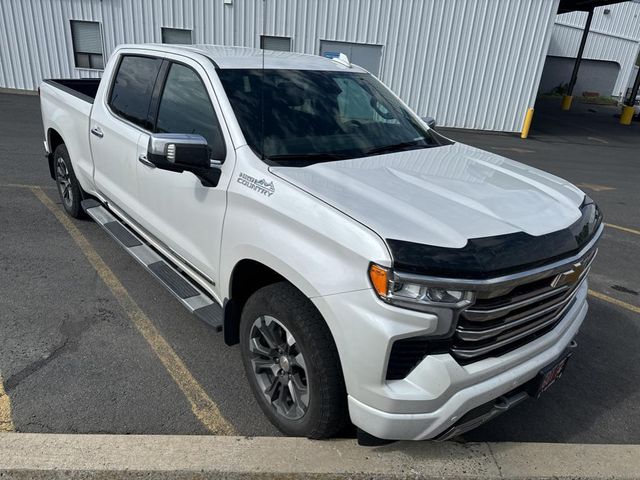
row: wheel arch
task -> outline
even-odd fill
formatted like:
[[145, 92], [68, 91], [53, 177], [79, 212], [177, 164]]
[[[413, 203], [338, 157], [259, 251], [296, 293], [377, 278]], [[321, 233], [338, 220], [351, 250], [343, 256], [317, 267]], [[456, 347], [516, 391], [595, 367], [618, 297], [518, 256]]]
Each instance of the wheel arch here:
[[49, 148], [49, 153], [47, 156], [49, 169], [52, 179], [55, 179], [54, 162], [53, 155], [56, 149], [59, 145], [66, 144], [61, 134], [57, 130], [51, 127], [47, 130], [47, 144]]
[[239, 340], [239, 331], [240, 317], [243, 307], [250, 296], [259, 289], [268, 285], [282, 281], [289, 283], [308, 299], [309, 294], [295, 282], [291, 280], [291, 276], [281, 273], [275, 268], [260, 261], [250, 258], [245, 258], [238, 261], [234, 266], [229, 278], [228, 289], [228, 295], [224, 303], [224, 340], [227, 345], [236, 345]]

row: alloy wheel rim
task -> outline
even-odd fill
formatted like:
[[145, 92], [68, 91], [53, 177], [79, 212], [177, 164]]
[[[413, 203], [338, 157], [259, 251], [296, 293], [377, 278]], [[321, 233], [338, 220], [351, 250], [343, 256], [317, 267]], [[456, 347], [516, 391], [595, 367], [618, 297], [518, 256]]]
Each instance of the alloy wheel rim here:
[[73, 202], [73, 192], [71, 187], [71, 183], [69, 171], [63, 158], [59, 157], [56, 162], [57, 176], [57, 181], [59, 190], [63, 201], [67, 207], [71, 206]]
[[266, 400], [278, 414], [289, 420], [297, 420], [303, 417], [308, 410], [309, 402], [309, 390], [305, 360], [297, 342], [291, 333], [283, 324], [273, 317], [269, 316], [260, 316], [252, 324], [249, 342], [250, 359], [253, 373]]

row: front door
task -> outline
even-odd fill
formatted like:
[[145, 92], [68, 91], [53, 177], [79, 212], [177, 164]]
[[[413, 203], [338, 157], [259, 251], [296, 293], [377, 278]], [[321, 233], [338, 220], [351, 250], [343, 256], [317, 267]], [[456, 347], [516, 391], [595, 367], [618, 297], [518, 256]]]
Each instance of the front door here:
[[162, 61], [161, 59], [146, 56], [124, 55], [119, 62], [113, 83], [105, 94], [106, 102], [96, 101], [92, 110], [90, 129], [90, 144], [95, 166], [94, 181], [99, 191], [108, 201], [133, 217], [137, 209], [138, 199], [136, 173], [138, 162], [138, 147], [140, 139], [151, 127], [148, 115], [152, 94]]
[[[191, 172], [178, 173], [158, 169], [147, 163], [137, 162], [137, 172], [140, 209], [137, 218], [143, 227], [211, 281], [216, 281], [224, 215], [226, 208], [226, 189], [233, 166], [233, 149], [219, 122], [219, 109], [210, 83], [205, 70], [196, 63], [191, 64], [171, 62], [167, 70], [166, 77], [158, 105], [154, 131], [160, 133], [180, 133], [199, 134], [206, 138], [210, 145], [226, 142], [226, 158], [211, 159], [221, 164], [222, 174], [217, 187], [207, 187]], [[139, 153], [146, 151], [149, 135], [142, 135], [139, 140]]]

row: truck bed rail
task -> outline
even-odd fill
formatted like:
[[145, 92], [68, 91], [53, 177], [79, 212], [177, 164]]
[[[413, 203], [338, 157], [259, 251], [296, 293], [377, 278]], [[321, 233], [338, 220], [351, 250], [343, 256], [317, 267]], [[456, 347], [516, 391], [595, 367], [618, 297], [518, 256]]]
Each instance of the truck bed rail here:
[[94, 102], [100, 82], [100, 78], [90, 78], [86, 79], [50, 79], [44, 80], [44, 82], [92, 104]]

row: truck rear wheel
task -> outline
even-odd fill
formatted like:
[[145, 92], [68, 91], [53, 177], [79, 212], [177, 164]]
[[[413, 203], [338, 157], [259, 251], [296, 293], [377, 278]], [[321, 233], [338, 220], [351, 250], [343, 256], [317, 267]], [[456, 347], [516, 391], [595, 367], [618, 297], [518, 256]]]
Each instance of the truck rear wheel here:
[[313, 304], [293, 286], [284, 281], [258, 289], [247, 301], [242, 312], [240, 327], [240, 345], [243, 362], [248, 380], [261, 409], [274, 425], [285, 434], [317, 439], [331, 437], [340, 432], [348, 422], [348, 413], [343, 375], [336, 347], [327, 325]]
[[82, 196], [82, 190], [73, 170], [69, 155], [65, 145], [61, 144], [55, 150], [53, 156], [55, 179], [62, 204], [65, 211], [71, 216], [75, 218], [83, 218], [84, 212], [81, 206]]

